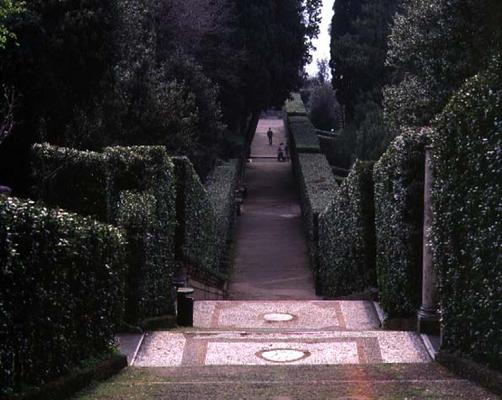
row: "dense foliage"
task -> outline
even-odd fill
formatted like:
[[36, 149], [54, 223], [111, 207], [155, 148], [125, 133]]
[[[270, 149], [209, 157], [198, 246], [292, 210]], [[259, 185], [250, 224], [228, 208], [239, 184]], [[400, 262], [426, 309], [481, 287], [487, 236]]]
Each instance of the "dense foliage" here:
[[227, 260], [229, 248], [229, 243], [232, 238], [231, 234], [235, 224], [235, 191], [237, 187], [239, 169], [239, 164], [237, 160], [233, 159], [216, 167], [209, 176], [205, 186], [216, 217], [217, 250], [218, 266], [221, 272], [228, 273], [228, 264]]
[[499, 176], [502, 166], [502, 154], [500, 150], [502, 135], [502, 60], [498, 57], [492, 61], [489, 69], [469, 79], [452, 98], [437, 120], [433, 138], [433, 161], [435, 177], [433, 191], [433, 208], [435, 217], [432, 230], [433, 247], [435, 264], [439, 272], [442, 321], [443, 349], [471, 356], [499, 368], [502, 357], [502, 344], [500, 338], [502, 327], [502, 272], [500, 255], [502, 224], [502, 183]]
[[502, 47], [502, 28], [500, 24], [502, 17], [502, 3], [497, 0], [489, 0], [481, 2], [474, 0], [412, 0], [404, 5], [402, 13], [395, 18], [389, 41], [387, 64], [394, 71], [393, 82], [385, 91], [385, 113], [389, 124], [394, 131], [403, 126], [427, 126], [443, 108], [454, 91], [460, 87], [466, 79], [474, 75], [489, 62], [494, 52]]
[[167, 156], [165, 148], [158, 146], [139, 146], [137, 147], [112, 147], [105, 150], [107, 161], [107, 205], [111, 222], [124, 228], [127, 233], [128, 284], [126, 318], [133, 322], [147, 318], [168, 314], [172, 307], [171, 288], [171, 279], [174, 274], [176, 266], [174, 258], [174, 236], [176, 221], [175, 199], [176, 193], [173, 161]]
[[374, 167], [376, 247], [376, 267], [380, 301], [383, 308], [390, 317], [405, 317], [414, 315], [420, 306], [421, 300], [422, 244], [423, 210], [424, 149], [429, 131], [425, 129], [419, 130], [408, 129], [395, 139]]
[[338, 130], [341, 126], [342, 120], [340, 107], [336, 98], [336, 93], [331, 86], [326, 82], [315, 85], [312, 89], [309, 98], [309, 117], [315, 127], [324, 131]]
[[311, 263], [312, 268], [317, 272], [317, 264], [318, 250], [317, 246], [318, 236], [318, 217], [324, 210], [337, 194], [338, 188], [335, 178], [324, 154], [311, 154], [299, 153], [297, 158], [293, 159], [297, 176], [300, 194], [303, 219], [306, 234], [308, 243]]
[[207, 192], [191, 164], [187, 158], [175, 158], [175, 164], [177, 191], [176, 195], [177, 211], [177, 236], [176, 241], [177, 257], [198, 268], [213, 270], [218, 270], [218, 246], [217, 221], [214, 209]]
[[299, 88], [302, 69], [308, 58], [310, 39], [317, 34], [320, 0], [277, 2], [277, 0], [216, 1], [144, 0], [85, 0], [81, 1], [35, 0], [27, 2], [24, 13], [13, 13], [10, 5], [22, 4], [8, 0], [0, 15], [0, 25], [16, 35], [18, 44], [14, 40], [7, 41], [0, 60], [0, 127], [7, 112], [10, 137], [0, 136], [0, 179], [23, 194], [28, 193], [29, 148], [35, 141], [47, 141], [55, 145], [96, 151], [111, 145], [165, 145], [173, 155], [187, 155], [203, 177], [214, 167], [217, 158], [228, 158], [228, 141], [247, 133], [251, 114], [258, 115], [263, 108], [282, 104], [292, 89]]
[[115, 328], [121, 323], [124, 309], [125, 257], [125, 241], [118, 229], [64, 211], [44, 208], [33, 203], [10, 198], [0, 198], [0, 298], [0, 392], [18, 388], [22, 385], [36, 385], [65, 373], [85, 359], [101, 355], [113, 347]]
[[333, 85], [337, 92], [337, 97], [344, 110], [346, 144], [347, 150], [354, 158], [376, 160], [382, 154], [390, 140], [389, 135], [382, 121], [382, 87], [388, 82], [389, 72], [385, 65], [387, 49], [387, 39], [394, 14], [403, 0], [337, 0], [334, 4], [334, 12], [331, 35], [331, 62], [333, 81]]
[[319, 273], [322, 286], [322, 294], [335, 297], [360, 292], [376, 286], [375, 259], [375, 229], [373, 173], [373, 163], [357, 161], [354, 165], [349, 175], [343, 182], [337, 194], [331, 203], [319, 217]]
[[320, 151], [319, 140], [314, 127], [307, 116], [292, 116], [287, 119], [289, 131], [289, 138], [291, 145], [292, 153], [319, 153]]
[[90, 216], [100, 221], [105, 222], [109, 221], [107, 208], [106, 185], [106, 159], [103, 153], [87, 151], [79, 151], [74, 149], [52, 146], [44, 142], [44, 144], [35, 144], [32, 149], [32, 173], [36, 182], [33, 188], [33, 196], [37, 199], [43, 199], [45, 204], [55, 207], [60, 207], [66, 210], [78, 213], [85, 216]]
[[107, 148], [103, 153], [88, 152], [45, 145], [34, 145], [34, 170], [38, 183], [35, 190], [36, 197], [52, 206], [58, 206], [124, 228], [128, 242], [127, 251], [128, 277], [126, 319], [131, 322], [167, 313], [172, 304], [170, 296], [171, 278], [175, 270], [174, 251], [174, 232], [176, 223], [174, 169], [172, 161], [168, 158], [165, 148], [144, 146]]
[[303, 116], [307, 115], [307, 111], [305, 107], [304, 103], [299, 93], [293, 93], [290, 99], [288, 99], [285, 103], [284, 109], [287, 115], [290, 116]]

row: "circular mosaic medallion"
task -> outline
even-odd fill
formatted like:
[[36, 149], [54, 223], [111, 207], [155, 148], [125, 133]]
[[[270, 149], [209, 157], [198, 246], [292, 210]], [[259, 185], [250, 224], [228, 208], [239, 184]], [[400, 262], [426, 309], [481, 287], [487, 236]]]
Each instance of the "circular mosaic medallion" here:
[[268, 313], [263, 316], [264, 319], [269, 322], [286, 322], [290, 321], [294, 319], [294, 316], [290, 314], [286, 313]]
[[257, 353], [257, 357], [258, 356], [268, 361], [279, 363], [285, 363], [298, 361], [307, 357], [310, 356], [310, 352], [292, 349], [272, 349], [270, 350], [265, 350]]

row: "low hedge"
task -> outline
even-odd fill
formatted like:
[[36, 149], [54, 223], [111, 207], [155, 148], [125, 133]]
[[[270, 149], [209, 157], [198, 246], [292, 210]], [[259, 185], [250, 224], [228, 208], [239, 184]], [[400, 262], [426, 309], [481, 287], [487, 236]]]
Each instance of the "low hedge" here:
[[502, 183], [500, 176], [502, 169], [502, 153], [500, 149], [502, 133], [502, 62], [499, 58], [494, 60], [490, 69], [473, 77], [454, 95], [436, 122], [436, 128], [433, 134], [433, 162], [435, 179], [433, 185], [433, 202], [434, 220], [432, 230], [434, 261], [439, 272], [442, 319], [442, 349], [487, 363], [500, 370], [502, 357], [502, 269], [500, 251], [502, 244]]
[[[135, 323], [140, 320], [165, 314], [172, 308], [172, 301], [170, 297], [171, 285], [171, 278], [176, 268], [174, 253], [174, 233], [176, 222], [174, 165], [162, 146], [109, 147], [102, 153], [81, 152], [76, 150], [55, 147], [46, 144], [33, 146], [35, 176], [45, 177], [39, 180], [35, 192], [40, 195], [40, 199], [52, 206], [64, 207], [71, 211], [87, 215], [126, 229], [128, 238], [127, 257], [131, 275], [128, 279], [126, 321]], [[76, 174], [80, 182], [72, 182], [72, 174]], [[142, 206], [149, 206], [148, 210], [143, 210]]]
[[373, 169], [373, 162], [356, 161], [349, 175], [344, 181], [329, 207], [319, 216], [319, 271], [323, 294], [334, 297], [360, 292], [372, 287], [376, 287], [375, 256], [374, 188], [372, 175]]
[[308, 241], [311, 263], [315, 272], [317, 269], [317, 251], [318, 229], [318, 217], [331, 202], [338, 192], [338, 185], [335, 180], [332, 170], [324, 155], [320, 154], [299, 154], [297, 168], [299, 187], [304, 224]]
[[220, 272], [226, 273], [228, 268], [226, 257], [227, 257], [228, 245], [232, 238], [231, 233], [234, 227], [236, 215], [235, 208], [235, 192], [238, 178], [239, 164], [237, 160], [232, 160], [216, 167], [209, 176], [206, 182], [206, 189], [216, 217], [217, 249], [218, 264]]
[[376, 253], [376, 266], [380, 300], [382, 307], [390, 318], [414, 316], [421, 303], [421, 291], [423, 203], [424, 150], [429, 130], [425, 129], [408, 129], [395, 139], [374, 167], [375, 199]]
[[288, 115], [288, 125], [290, 137], [291, 148], [297, 153], [320, 153], [321, 151], [318, 137], [314, 127], [307, 116], [297, 116], [289, 117]]
[[34, 145], [32, 151], [32, 168], [35, 184], [33, 196], [38, 199], [43, 199], [44, 203], [54, 207], [58, 207], [87, 216], [92, 216], [100, 221], [108, 222], [106, 195], [106, 157], [101, 153], [58, 147], [46, 143]]
[[198, 175], [186, 157], [179, 157], [174, 159], [175, 165], [177, 188], [177, 212], [178, 218], [176, 247], [178, 251], [178, 259], [182, 259], [196, 268], [212, 271], [218, 271], [219, 254], [218, 243], [217, 222], [215, 212], [207, 191], [201, 182]]
[[291, 95], [291, 99], [288, 99], [285, 104], [284, 108], [287, 114], [291, 116], [300, 115], [307, 115], [306, 107], [305, 106], [300, 94], [298, 93], [294, 93]]
[[0, 394], [12, 391], [28, 385], [38, 385], [66, 373], [79, 364], [81, 360], [101, 355], [111, 350], [114, 342], [114, 333], [123, 316], [125, 269], [125, 240], [118, 229], [78, 215], [39, 206], [33, 202], [3, 197], [0, 201], [0, 322]]

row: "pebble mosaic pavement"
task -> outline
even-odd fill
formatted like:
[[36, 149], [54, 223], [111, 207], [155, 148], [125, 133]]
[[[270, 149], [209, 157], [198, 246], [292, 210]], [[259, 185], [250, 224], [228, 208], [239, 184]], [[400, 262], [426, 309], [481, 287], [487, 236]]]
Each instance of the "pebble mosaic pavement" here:
[[[146, 335], [133, 364], [137, 367], [179, 367], [239, 365], [257, 366], [262, 365], [328, 365], [351, 364], [407, 363], [423, 363], [431, 360], [419, 335], [412, 332], [379, 331], [377, 314], [371, 302], [361, 301], [266, 301], [259, 302], [243, 301], [200, 301], [195, 303], [194, 320], [196, 330], [152, 332]], [[266, 314], [288, 314], [294, 317], [287, 321], [267, 321]]]

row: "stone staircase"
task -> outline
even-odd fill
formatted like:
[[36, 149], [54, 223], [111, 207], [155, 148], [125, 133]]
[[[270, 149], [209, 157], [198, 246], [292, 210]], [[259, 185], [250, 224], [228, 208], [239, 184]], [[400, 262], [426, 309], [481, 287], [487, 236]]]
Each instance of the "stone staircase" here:
[[[364, 301], [199, 301], [195, 302], [194, 328], [152, 332], [140, 337], [125, 336], [120, 338], [123, 351], [127, 353], [132, 367], [105, 387], [101, 386], [88, 399], [272, 399], [278, 400], [303, 399], [495, 399], [498, 398], [467, 381], [456, 377], [433, 361], [421, 336], [413, 332], [383, 331], [379, 328], [379, 318], [373, 303]], [[100, 391], [115, 394], [110, 397], [100, 395]]]

